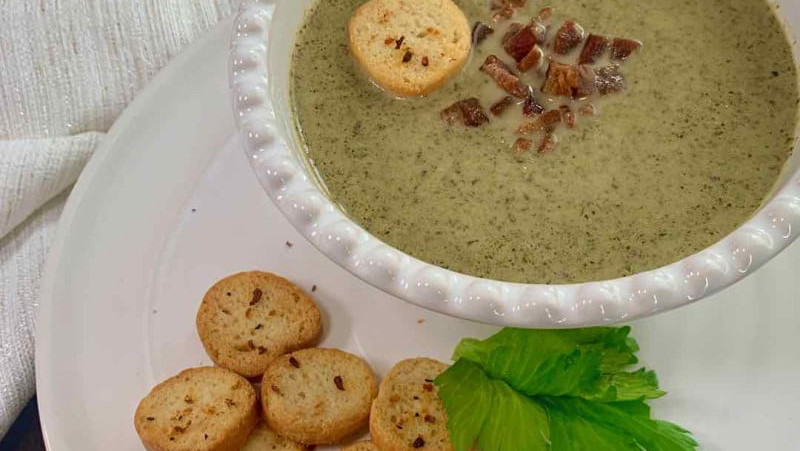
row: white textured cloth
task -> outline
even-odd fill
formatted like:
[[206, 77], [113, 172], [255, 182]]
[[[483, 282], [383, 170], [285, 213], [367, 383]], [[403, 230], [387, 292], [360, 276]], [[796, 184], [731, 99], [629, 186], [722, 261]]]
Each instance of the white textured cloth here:
[[34, 392], [33, 318], [43, 264], [69, 189], [107, 130], [140, 89], [180, 50], [232, 11], [235, 0], [0, 0], [0, 439]]

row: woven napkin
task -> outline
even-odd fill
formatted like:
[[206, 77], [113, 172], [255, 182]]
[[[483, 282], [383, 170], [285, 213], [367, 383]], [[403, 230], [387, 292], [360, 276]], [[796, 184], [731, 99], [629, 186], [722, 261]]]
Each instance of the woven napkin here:
[[236, 0], [0, 0], [0, 165], [0, 438], [4, 435], [18, 414], [34, 393], [34, 313], [43, 265], [69, 189], [117, 116], [144, 86], [181, 50], [231, 12]]

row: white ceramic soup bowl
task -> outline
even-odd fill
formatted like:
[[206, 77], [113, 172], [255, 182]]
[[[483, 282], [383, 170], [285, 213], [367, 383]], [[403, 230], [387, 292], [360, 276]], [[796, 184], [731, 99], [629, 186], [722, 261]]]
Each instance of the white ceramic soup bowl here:
[[[651, 315], [695, 302], [723, 289], [750, 274], [785, 248], [800, 234], [800, 152], [795, 151], [773, 196], [749, 221], [713, 246], [667, 266], [618, 279], [568, 285], [519, 284], [483, 279], [455, 272], [421, 261], [386, 244], [369, 233], [343, 213], [329, 198], [314, 169], [306, 160], [294, 128], [289, 99], [290, 60], [296, 31], [313, 0], [244, 0], [236, 20], [230, 63], [230, 77], [233, 106], [244, 149], [264, 189], [290, 222], [324, 254], [359, 278], [399, 298], [428, 309], [461, 318], [499, 325], [533, 328], [560, 328], [607, 324]], [[780, 13], [789, 28], [800, 29], [800, 3], [795, 0], [779, 0]]]

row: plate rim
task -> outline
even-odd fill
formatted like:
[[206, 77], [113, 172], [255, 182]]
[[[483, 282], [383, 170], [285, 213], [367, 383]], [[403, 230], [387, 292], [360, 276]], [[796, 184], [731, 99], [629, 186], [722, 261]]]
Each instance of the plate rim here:
[[160, 87], [175, 74], [180, 73], [183, 66], [194, 59], [208, 44], [221, 36], [227, 35], [224, 31], [232, 29], [234, 16], [232, 15], [221, 20], [175, 56], [135, 97], [114, 122], [84, 168], [73, 186], [63, 209], [46, 258], [35, 309], [34, 326], [35, 333], [34, 342], [35, 391], [44, 445], [47, 450], [54, 449], [47, 420], [50, 407], [50, 399], [57, 394], [51, 393], [44, 375], [50, 370], [49, 347], [50, 332], [40, 326], [53, 322], [50, 305], [54, 302], [54, 285], [59, 276], [60, 269], [64, 262], [64, 248], [77, 213], [94, 179], [109, 159], [122, 133], [135, 121], [141, 111], [151, 103]]

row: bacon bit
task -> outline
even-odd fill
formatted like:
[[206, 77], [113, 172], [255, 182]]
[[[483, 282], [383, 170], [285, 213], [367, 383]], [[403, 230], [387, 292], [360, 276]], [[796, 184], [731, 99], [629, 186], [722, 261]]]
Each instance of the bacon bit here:
[[433, 385], [429, 383], [425, 383], [427, 384], [423, 384], [423, 387], [424, 391], [428, 392], [432, 392], [433, 390]]
[[426, 56], [422, 58], [421, 61], [422, 66], [427, 67], [429, 66], [429, 58]]
[[334, 377], [334, 383], [336, 386], [338, 390], [343, 391], [345, 390], [341, 376], [338, 376], [338, 375]]
[[414, 441], [412, 445], [415, 448], [421, 448], [425, 446], [425, 442], [422, 436], [418, 436]]
[[548, 22], [549, 20], [552, 16], [555, 10], [551, 7], [547, 7], [540, 10], [535, 19], [535, 20], [539, 22], [544, 23]]
[[542, 154], [551, 152], [557, 147], [558, 141], [558, 137], [552, 132], [548, 132], [543, 139], [538, 149], [538, 153]]
[[555, 38], [553, 45], [554, 52], [559, 55], [565, 55], [574, 49], [583, 40], [585, 33], [583, 28], [575, 22], [571, 21], [566, 21], [557, 32]]
[[483, 42], [489, 35], [493, 34], [495, 30], [491, 27], [479, 21], [475, 23], [472, 32], [472, 39], [473, 45], [477, 45]]
[[523, 135], [538, 132], [543, 130], [550, 131], [555, 128], [555, 126], [561, 122], [561, 113], [557, 110], [549, 110], [532, 121], [522, 124], [515, 133]]
[[589, 35], [579, 57], [579, 64], [592, 64], [596, 63], [598, 58], [606, 51], [609, 42], [607, 38], [601, 35], [589, 34]]
[[424, 421], [427, 423], [434, 424], [436, 421], [435, 417], [431, 415], [425, 415], [424, 417]]
[[556, 96], [567, 96], [578, 99], [587, 97], [595, 92], [596, 76], [594, 70], [587, 66], [574, 66], [564, 64], [553, 61], [548, 68], [545, 82], [541, 90], [545, 93]]
[[259, 356], [260, 355], [262, 355], [267, 352], [267, 348], [263, 346], [258, 346], [257, 348]]
[[529, 88], [525, 84], [521, 82], [518, 76], [513, 73], [509, 67], [494, 55], [490, 55], [486, 59], [480, 70], [486, 73], [493, 78], [498, 85], [512, 95], [519, 98], [525, 98], [529, 92]]
[[491, 113], [495, 116], [501, 116], [510, 106], [514, 104], [514, 98], [510, 96], [506, 96], [491, 106], [490, 109]]
[[401, 49], [405, 39], [405, 36], [402, 36], [396, 40], [395, 43], [395, 49], [397, 50]]
[[576, 116], [575, 114], [568, 105], [562, 105], [558, 107], [562, 117], [562, 121], [567, 125], [567, 127], [571, 129], [575, 127], [576, 121]]
[[513, 150], [516, 155], [521, 155], [529, 151], [532, 146], [533, 142], [532, 140], [526, 138], [520, 137], [515, 142], [512, 147]]
[[407, 63], [412, 60], [413, 54], [411, 51], [406, 51], [406, 52], [403, 57], [402, 60], [403, 63]]
[[532, 69], [538, 69], [541, 65], [544, 59], [544, 51], [536, 44], [531, 50], [522, 60], [518, 62], [517, 67], [521, 72], [526, 72]]
[[626, 83], [623, 76], [619, 70], [619, 66], [615, 65], [611, 65], [599, 69], [595, 71], [596, 77], [596, 85], [597, 91], [602, 95], [606, 95], [620, 92], [626, 88]]
[[577, 86], [579, 77], [576, 67], [552, 61], [549, 65], [546, 76], [545, 83], [541, 89], [544, 93], [556, 96], [572, 96], [572, 91], [573, 87]]
[[300, 366], [299, 362], [297, 360], [294, 356], [290, 356], [289, 359], [288, 358], [290, 364], [295, 368], [299, 368]]
[[489, 118], [485, 114], [477, 98], [469, 98], [455, 103], [441, 112], [441, 118], [449, 125], [455, 125], [458, 121], [469, 127], [477, 127], [489, 122]]
[[583, 99], [595, 94], [596, 88], [597, 76], [594, 69], [586, 65], [577, 65], [578, 77], [578, 85], [573, 88], [572, 98], [576, 99]]
[[387, 37], [384, 42], [386, 46], [392, 45], [395, 41], [395, 39], [390, 37]]
[[594, 116], [596, 113], [596, 109], [594, 105], [592, 104], [587, 104], [583, 106], [578, 110], [578, 114], [581, 116]]
[[529, 95], [525, 100], [523, 104], [523, 115], [527, 117], [532, 117], [540, 115], [546, 110], [544, 108], [533, 95]]
[[617, 61], [626, 61], [632, 53], [638, 50], [642, 47], [642, 43], [636, 40], [621, 38], [614, 38], [611, 44], [611, 59]]
[[538, 37], [534, 34], [532, 26], [528, 25], [523, 27], [516, 33], [504, 42], [504, 49], [517, 63], [526, 57], [538, 42]]
[[478, 127], [489, 122], [489, 118], [485, 114], [477, 98], [471, 98], [463, 101], [459, 102], [465, 125], [469, 127]]

